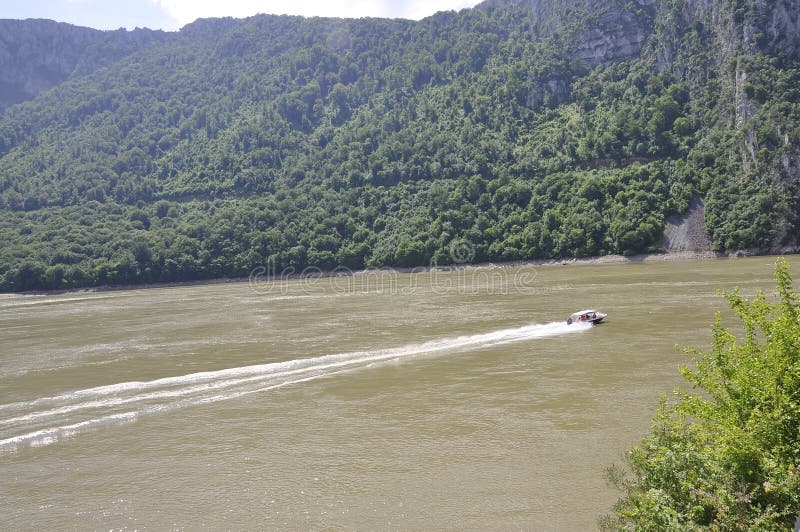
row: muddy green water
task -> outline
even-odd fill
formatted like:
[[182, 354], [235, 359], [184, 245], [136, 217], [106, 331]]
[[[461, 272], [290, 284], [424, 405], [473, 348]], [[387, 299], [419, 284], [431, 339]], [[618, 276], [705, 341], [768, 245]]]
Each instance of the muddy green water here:
[[[727, 308], [715, 291], [740, 285], [745, 294], [773, 287], [773, 257], [751, 259], [485, 270], [202, 286], [40, 296], [0, 296], [0, 529], [528, 529], [549, 530], [592, 529], [618, 496], [604, 481], [604, 471], [645, 433], [659, 395], [681, 384], [676, 368], [687, 360], [674, 344], [708, 345], [715, 311]], [[609, 313], [606, 324], [586, 328], [563, 324], [568, 313], [591, 306]]]

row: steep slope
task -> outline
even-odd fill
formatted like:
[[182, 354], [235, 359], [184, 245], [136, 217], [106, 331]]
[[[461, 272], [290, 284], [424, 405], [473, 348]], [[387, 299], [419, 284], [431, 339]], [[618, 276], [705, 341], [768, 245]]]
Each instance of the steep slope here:
[[651, 33], [655, 14], [652, 0], [636, 0], [630, 1], [608, 0], [531, 1], [527, 0], [487, 0], [478, 5], [476, 9], [516, 9], [526, 13], [530, 18], [536, 38], [546, 38], [565, 31], [571, 38], [565, 42], [569, 47], [569, 55], [574, 59], [583, 60], [591, 67], [611, 64], [617, 61], [638, 57], [643, 46]]
[[800, 81], [795, 13], [800, 0], [706, 2], [701, 0], [572, 0], [556, 1], [488, 0], [475, 9], [441, 13], [421, 21], [314, 19], [269, 16], [201, 20], [125, 56], [98, 56], [99, 68], [86, 70], [30, 101], [8, 108], [0, 117], [0, 252], [0, 286], [7, 290], [247, 275], [256, 268], [289, 269], [379, 266], [637, 253], [661, 249], [667, 218], [684, 213], [697, 195], [705, 199], [706, 228], [716, 251], [796, 246], [800, 217]]
[[125, 56], [155, 39], [163, 39], [164, 33], [139, 28], [132, 32], [121, 31], [107, 32], [44, 20], [0, 20], [0, 113], [9, 106], [33, 98], [42, 92], [63, 82], [75, 74], [85, 74]]

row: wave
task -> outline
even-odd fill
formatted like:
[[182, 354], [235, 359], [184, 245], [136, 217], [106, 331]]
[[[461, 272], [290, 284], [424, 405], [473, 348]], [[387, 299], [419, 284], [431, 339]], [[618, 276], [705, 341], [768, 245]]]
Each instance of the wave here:
[[591, 326], [574, 325], [569, 326], [561, 321], [499, 330], [481, 334], [439, 339], [390, 349], [345, 353], [204, 372], [145, 381], [127, 382], [74, 391], [64, 394], [27, 401], [0, 405], [0, 451], [14, 451], [21, 448], [48, 445], [76, 434], [108, 425], [131, 422], [142, 416], [168, 412], [187, 407], [207, 404], [333, 376], [344, 372], [362, 369], [374, 364], [419, 356], [478, 349], [492, 346], [584, 331]]
[[110, 295], [100, 295], [94, 296], [45, 298], [41, 296], [31, 295], [17, 295], [15, 294], [10, 297], [0, 297], [0, 308], [4, 309], [13, 309], [19, 307], [26, 307], [46, 305], [54, 305], [66, 303], [83, 302], [106, 299], [114, 297]]

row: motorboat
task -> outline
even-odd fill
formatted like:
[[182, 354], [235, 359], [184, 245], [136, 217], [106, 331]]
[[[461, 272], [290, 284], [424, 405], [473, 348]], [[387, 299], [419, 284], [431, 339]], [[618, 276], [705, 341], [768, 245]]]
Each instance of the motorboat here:
[[608, 315], [594, 310], [589, 309], [587, 310], [582, 310], [574, 313], [566, 320], [567, 324], [580, 323], [585, 323], [598, 324]]

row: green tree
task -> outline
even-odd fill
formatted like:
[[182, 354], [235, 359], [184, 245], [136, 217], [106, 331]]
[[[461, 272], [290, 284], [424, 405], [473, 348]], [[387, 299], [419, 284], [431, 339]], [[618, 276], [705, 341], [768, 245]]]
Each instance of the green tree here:
[[800, 302], [793, 288], [786, 260], [780, 259], [776, 262], [777, 302], [772, 302], [760, 291], [751, 302], [742, 297], [737, 289], [724, 295], [740, 319], [744, 335], [741, 340], [723, 326], [719, 314], [713, 327], [713, 342], [710, 351], [686, 350], [696, 356], [694, 368], [684, 367], [681, 372], [698, 392], [692, 393], [680, 391], [676, 402], [670, 403], [663, 398], [648, 435], [628, 456], [630, 473], [619, 467], [609, 469], [609, 479], [626, 493], [602, 524], [609, 529], [664, 530], [787, 530], [800, 513]]

